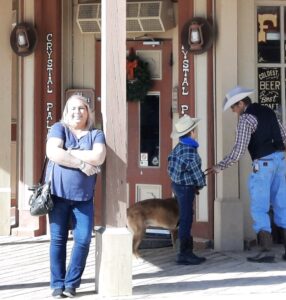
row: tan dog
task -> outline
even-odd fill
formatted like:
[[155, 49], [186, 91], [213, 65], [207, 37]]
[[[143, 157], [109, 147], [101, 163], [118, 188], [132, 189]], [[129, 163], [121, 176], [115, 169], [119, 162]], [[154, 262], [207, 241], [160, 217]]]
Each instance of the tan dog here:
[[146, 228], [150, 226], [159, 227], [170, 230], [171, 234], [172, 242], [174, 248], [177, 237], [178, 226], [179, 218], [179, 210], [177, 201], [175, 198], [159, 199], [153, 198], [151, 199], [147, 199], [136, 203], [128, 208], [127, 211], [128, 228], [132, 231], [133, 235], [133, 255], [139, 256], [138, 248], [144, 236]]

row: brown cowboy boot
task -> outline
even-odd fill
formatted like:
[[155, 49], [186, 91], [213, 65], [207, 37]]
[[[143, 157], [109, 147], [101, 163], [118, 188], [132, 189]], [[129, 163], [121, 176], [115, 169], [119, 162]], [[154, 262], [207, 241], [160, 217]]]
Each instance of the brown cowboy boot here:
[[286, 233], [286, 229], [283, 229], [283, 240], [285, 251], [285, 253], [282, 255], [282, 259], [285, 260], [286, 260]]
[[272, 238], [271, 233], [270, 233], [266, 231], [260, 231], [258, 234], [259, 241], [261, 248], [260, 252], [256, 255], [252, 257], [248, 257], [247, 260], [251, 262], [264, 263], [270, 263], [274, 262], [274, 259], [275, 257], [272, 251], [271, 252], [272, 242]]

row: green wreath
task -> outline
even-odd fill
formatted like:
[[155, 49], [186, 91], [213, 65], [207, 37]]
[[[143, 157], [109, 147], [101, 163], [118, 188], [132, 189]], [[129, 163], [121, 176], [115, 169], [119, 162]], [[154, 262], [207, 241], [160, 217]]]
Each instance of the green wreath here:
[[132, 48], [127, 58], [127, 101], [141, 101], [145, 99], [147, 93], [150, 89], [152, 85], [150, 71], [149, 73], [148, 63], [141, 60], [135, 53]]

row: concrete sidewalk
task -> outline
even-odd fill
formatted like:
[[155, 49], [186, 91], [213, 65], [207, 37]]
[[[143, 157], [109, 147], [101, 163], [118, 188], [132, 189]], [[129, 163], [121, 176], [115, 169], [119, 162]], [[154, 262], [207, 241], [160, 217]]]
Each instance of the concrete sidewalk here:
[[[282, 245], [275, 245], [276, 263], [268, 264], [259, 264], [246, 262], [246, 257], [252, 255], [255, 251], [233, 252], [217, 252], [211, 249], [200, 250], [198, 254], [207, 257], [207, 261], [201, 265], [195, 266], [179, 266], [174, 263], [175, 254], [172, 248], [141, 250], [143, 259], [133, 259], [133, 295], [128, 297], [115, 297], [111, 299], [129, 300], [144, 299], [240, 299], [244, 296], [252, 300], [267, 296], [271, 299], [286, 299], [286, 262], [281, 259], [283, 251]], [[49, 284], [49, 238], [46, 236], [33, 238], [14, 237], [0, 237], [0, 259], [1, 263], [0, 274], [0, 299], [52, 299]], [[83, 275], [82, 285], [77, 291], [77, 297], [83, 300], [94, 299], [109, 299], [101, 297], [95, 293], [95, 245], [93, 239], [86, 269]], [[73, 241], [69, 241], [68, 245], [69, 253]]]

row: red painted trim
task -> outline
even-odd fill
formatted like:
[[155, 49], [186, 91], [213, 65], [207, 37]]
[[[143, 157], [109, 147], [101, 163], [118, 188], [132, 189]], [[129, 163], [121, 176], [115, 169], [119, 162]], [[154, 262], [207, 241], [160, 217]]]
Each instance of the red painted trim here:
[[[34, 170], [34, 180], [38, 180], [40, 176], [43, 161], [45, 154], [45, 145], [48, 128], [54, 123], [60, 119], [61, 111], [61, 1], [55, 0], [51, 0], [49, 1], [35, 1], [35, 25], [38, 35], [38, 44], [35, 53], [35, 80], [34, 103], [34, 155], [35, 159]], [[51, 111], [51, 115], [48, 115], [49, 104], [53, 105]], [[49, 74], [49, 67], [53, 70]], [[50, 75], [51, 80], [48, 79]], [[49, 116], [53, 119], [51, 120], [48, 116]]]
[[[61, 23], [61, 1], [54, 0], [48, 1], [35, 1], [35, 25], [38, 35], [38, 43], [35, 52], [35, 68], [34, 72], [35, 76], [34, 103], [34, 180], [35, 184], [39, 180], [45, 155], [45, 147], [48, 128], [54, 123], [60, 119], [61, 111]], [[39, 217], [39, 229], [34, 235], [39, 235], [45, 233], [46, 229], [46, 217]], [[49, 103], [53, 105], [51, 116], [52, 120], [47, 120]], [[52, 73], [49, 73], [48, 68], [52, 67]], [[51, 81], [47, 80], [50, 75]]]
[[11, 141], [17, 141], [17, 124], [11, 124]]
[[[182, 52], [182, 42], [181, 33], [184, 26], [193, 16], [194, 12], [194, 5], [193, 0], [179, 0], [178, 3], [178, 48], [178, 55], [179, 59], [178, 70], [179, 74], [178, 91], [178, 109], [181, 116], [181, 105], [189, 105], [189, 110], [185, 112], [192, 116], [196, 115], [195, 114], [195, 102], [194, 97], [195, 93], [194, 88], [194, 56], [189, 53], [184, 56]], [[183, 72], [183, 63], [186, 66], [188, 63], [189, 73], [185, 76]], [[188, 80], [188, 86], [184, 84], [184, 80]]]
[[[208, 167], [214, 166], [215, 161], [215, 152], [214, 129], [214, 92], [213, 94], [214, 86], [214, 78], [213, 73], [214, 75], [213, 62], [213, 47], [210, 48], [207, 54], [208, 64], [207, 70], [208, 78], [207, 80], [208, 84], [207, 90], [208, 92], [207, 98], [208, 102], [207, 112], [208, 116], [207, 115], [208, 121], [208, 138], [207, 136], [208, 144]], [[214, 237], [214, 211], [215, 189], [215, 178], [213, 174], [209, 175], [208, 182], [208, 202], [209, 228], [208, 235], [212, 240]], [[207, 14], [208, 20], [214, 27], [213, 14], [213, 0], [207, 0]]]

